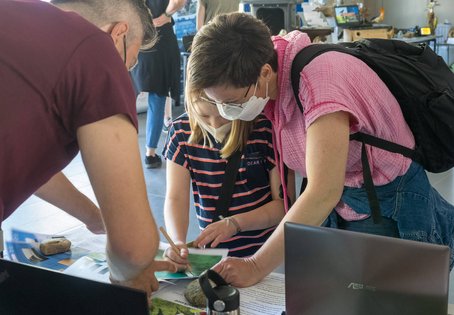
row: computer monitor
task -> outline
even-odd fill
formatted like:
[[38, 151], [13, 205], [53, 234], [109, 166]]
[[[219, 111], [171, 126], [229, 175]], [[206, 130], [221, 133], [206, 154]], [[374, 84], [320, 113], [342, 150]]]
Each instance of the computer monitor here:
[[284, 8], [276, 7], [259, 7], [256, 12], [256, 17], [264, 22], [269, 28], [272, 35], [278, 35], [281, 30], [286, 28], [285, 21], [286, 23]]
[[28, 265], [0, 259], [0, 314], [45, 314], [49, 315], [60, 314], [88, 315], [97, 314], [149, 314], [147, 298], [145, 292], [121, 286], [94, 281], [68, 275], [59, 272]]
[[361, 22], [359, 9], [358, 5], [344, 5], [340, 6], [335, 6], [334, 8], [336, 25], [340, 27], [353, 27], [361, 25]]
[[327, 228], [309, 226], [292, 223], [285, 223], [285, 271], [286, 315], [293, 315], [365, 315], [446, 315], [448, 307], [449, 267], [450, 247], [394, 238]]

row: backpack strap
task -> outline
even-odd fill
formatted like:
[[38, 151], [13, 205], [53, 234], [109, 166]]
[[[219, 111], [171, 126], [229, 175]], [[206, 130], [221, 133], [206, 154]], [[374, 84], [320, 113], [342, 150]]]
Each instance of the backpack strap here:
[[[287, 166], [287, 165], [284, 164], [284, 179], [287, 186], [288, 188], [288, 174], [289, 170]], [[284, 190], [282, 182], [279, 188], [279, 198], [284, 199]], [[287, 204], [289, 205], [289, 209], [291, 207], [292, 203], [289, 195], [287, 193], [285, 196], [286, 200], [287, 198]]]
[[233, 194], [235, 183], [236, 178], [238, 173], [241, 160], [242, 152], [241, 150], [237, 150], [228, 158], [223, 181], [219, 195], [219, 198], [216, 203], [216, 207], [213, 222], [219, 221], [222, 217], [228, 217], [228, 210], [230, 206], [232, 194]]
[[298, 96], [299, 92], [300, 80], [300, 74], [304, 67], [308, 64], [315, 58], [325, 52], [330, 51], [337, 51], [352, 54], [346, 47], [340, 45], [332, 44], [311, 44], [302, 49], [295, 57], [292, 63], [291, 74], [291, 80], [292, 86], [296, 101], [301, 112], [304, 112], [304, 109]]
[[361, 150], [361, 159], [363, 171], [363, 178], [365, 189], [367, 194], [372, 217], [374, 223], [377, 224], [381, 222], [381, 213], [380, 206], [375, 188], [372, 177], [370, 169], [370, 165], [368, 159], [365, 142], [362, 141]]
[[417, 155], [415, 150], [409, 148], [393, 142], [386, 140], [367, 134], [360, 132], [358, 132], [350, 135], [350, 140], [355, 140], [390, 152], [394, 153], [398, 153], [404, 156], [413, 160], [417, 160]]
[[362, 143], [361, 150], [361, 158], [363, 173], [363, 179], [369, 202], [372, 217], [374, 223], [380, 223], [381, 219], [381, 212], [379, 203], [375, 188], [371, 174], [370, 167], [365, 146], [367, 144], [395, 153], [399, 153], [409, 158], [413, 159], [415, 155], [416, 151], [392, 142], [366, 134], [359, 132], [350, 135], [350, 140], [355, 140]]

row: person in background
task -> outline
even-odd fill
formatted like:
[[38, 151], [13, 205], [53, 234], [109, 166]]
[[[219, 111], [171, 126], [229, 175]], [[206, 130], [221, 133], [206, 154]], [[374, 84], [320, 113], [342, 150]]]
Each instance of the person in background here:
[[307, 179], [307, 187], [291, 207], [279, 225], [264, 245], [252, 256], [244, 259], [228, 257], [213, 268], [229, 283], [241, 287], [254, 285], [281, 264], [284, 258], [284, 222], [292, 222], [317, 226], [321, 225], [348, 230], [451, 246], [451, 269], [454, 263], [454, 207], [441, 197], [431, 185], [422, 166], [401, 155], [366, 145], [365, 152], [369, 157], [371, 173], [381, 207], [381, 223], [374, 224], [364, 183], [361, 159], [362, 147], [360, 142], [349, 140], [351, 134], [359, 131], [400, 144], [413, 149], [416, 144], [397, 101], [380, 77], [362, 61], [350, 55], [334, 51], [327, 52], [312, 60], [300, 73], [299, 97], [304, 111], [298, 108], [291, 84], [291, 67], [296, 54], [311, 43], [307, 34], [295, 30], [283, 37], [278, 36], [271, 38], [269, 30], [262, 21], [241, 12], [218, 16], [198, 32], [194, 39], [188, 65], [188, 76], [194, 89], [202, 90], [217, 107], [223, 117], [230, 120], [258, 117], [263, 111], [272, 123], [279, 169], [283, 170], [283, 163]]
[[[161, 269], [176, 270], [170, 262], [153, 260], [160, 240], [148, 201], [137, 141], [137, 121], [134, 92], [127, 72], [136, 62], [139, 49], [152, 47], [156, 40], [156, 32], [152, 24], [150, 11], [141, 0], [54, 0], [51, 4], [40, 1], [0, 1], [0, 39], [2, 46], [0, 53], [0, 186], [0, 220], [4, 220], [26, 199], [35, 192], [52, 203], [61, 206], [71, 201], [75, 211], [83, 211], [83, 204], [89, 204], [82, 194], [75, 191], [61, 170], [80, 152], [98, 202], [107, 237], [107, 254], [111, 281], [145, 291], [150, 295], [159, 287], [153, 271]], [[100, 216], [96, 212], [85, 214], [85, 223], [100, 224]]]
[[162, 131], [166, 133], [167, 133], [169, 128], [172, 121], [172, 106], [173, 100], [169, 97], [167, 97], [166, 100], [165, 109], [164, 114], [163, 127]]
[[[249, 121], [235, 120], [231, 122], [221, 116], [216, 108], [206, 100], [203, 91], [187, 92], [187, 112], [175, 120], [171, 125], [163, 155], [167, 160], [167, 181], [164, 213], [167, 230], [180, 249], [179, 254], [170, 247], [165, 253], [165, 257], [178, 264], [179, 269], [186, 269], [188, 252], [186, 242], [189, 220], [189, 208], [191, 185], [199, 225], [201, 232], [194, 242], [194, 247], [206, 247], [229, 248], [229, 256], [248, 257], [254, 254], [268, 238], [284, 215], [284, 204], [279, 195], [280, 179], [275, 163], [270, 122], [263, 115]], [[225, 176], [227, 159], [233, 155], [239, 149], [242, 155], [228, 210], [229, 215], [220, 220], [215, 219], [215, 211]]]
[[144, 162], [147, 168], [157, 168], [161, 167], [162, 163], [161, 157], [156, 153], [156, 150], [164, 124], [166, 98], [170, 95], [178, 104], [180, 96], [180, 54], [176, 36], [173, 29], [173, 23], [172, 14], [181, 9], [185, 4], [186, 0], [146, 0], [146, 4], [150, 9], [154, 17], [152, 21], [158, 32], [159, 39], [156, 45], [149, 50], [140, 52], [138, 65], [131, 72], [135, 87], [138, 92], [148, 92], [148, 107], [146, 123], [146, 150]]
[[239, 6], [240, 0], [198, 0], [197, 12], [196, 17], [196, 27], [197, 31], [204, 25], [205, 25], [215, 17], [216, 15], [226, 13], [236, 12], [239, 10]]

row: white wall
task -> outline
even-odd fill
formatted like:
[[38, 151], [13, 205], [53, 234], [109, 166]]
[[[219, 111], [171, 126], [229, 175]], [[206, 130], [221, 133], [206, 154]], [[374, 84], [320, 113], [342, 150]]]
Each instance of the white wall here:
[[[411, 28], [417, 25], [420, 26], [426, 26], [427, 22], [427, 14], [426, 7], [429, 1], [430, 0], [363, 0], [368, 9], [370, 15], [369, 18], [378, 15], [379, 9], [382, 5], [385, 9], [385, 18], [383, 23], [399, 28]], [[435, 7], [435, 15], [437, 16], [439, 25], [440, 24], [444, 23], [446, 19], [454, 25], [454, 0], [438, 0], [439, 5]], [[439, 46], [437, 53], [444, 58], [447, 63], [452, 64], [454, 61], [454, 49], [448, 49], [447, 47]]]
[[[385, 19], [383, 23], [399, 28], [408, 28], [416, 26], [425, 26], [427, 22], [426, 14], [427, 15], [426, 7], [429, 0], [363, 0], [368, 9], [371, 18], [372, 16], [378, 15], [379, 9], [382, 5], [385, 9]], [[454, 24], [454, 0], [438, 0], [439, 6], [435, 6], [435, 13], [438, 18], [439, 23], [444, 23], [445, 19], [447, 19]]]

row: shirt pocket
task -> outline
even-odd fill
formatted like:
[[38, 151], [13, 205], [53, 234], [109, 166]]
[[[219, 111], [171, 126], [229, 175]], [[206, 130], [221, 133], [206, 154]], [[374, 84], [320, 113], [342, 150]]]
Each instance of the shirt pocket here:
[[259, 187], [263, 187], [269, 185], [269, 175], [267, 167], [267, 158], [262, 152], [258, 151], [253, 151], [255, 152], [248, 153], [245, 157], [243, 161], [243, 167], [245, 168], [246, 184], [250, 190]]

